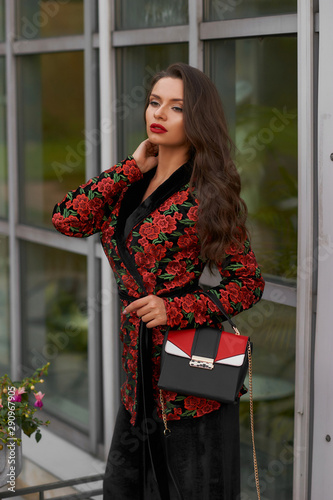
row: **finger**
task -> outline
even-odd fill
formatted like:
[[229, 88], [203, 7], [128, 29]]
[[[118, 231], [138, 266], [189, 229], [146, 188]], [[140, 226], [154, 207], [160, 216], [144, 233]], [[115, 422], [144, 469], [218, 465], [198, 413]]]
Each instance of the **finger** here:
[[136, 311], [147, 303], [147, 298], [149, 297], [143, 297], [139, 299], [137, 299], [131, 303], [124, 309], [123, 313], [126, 314]]
[[137, 316], [142, 318], [145, 316], [149, 315], [153, 315], [155, 318], [158, 313], [158, 310], [155, 308], [151, 306], [147, 305], [147, 306], [139, 308], [136, 312]]
[[147, 328], [154, 328], [158, 326], [162, 326], [164, 324], [160, 321], [162, 320], [160, 320], [155, 319], [147, 323], [146, 324]]

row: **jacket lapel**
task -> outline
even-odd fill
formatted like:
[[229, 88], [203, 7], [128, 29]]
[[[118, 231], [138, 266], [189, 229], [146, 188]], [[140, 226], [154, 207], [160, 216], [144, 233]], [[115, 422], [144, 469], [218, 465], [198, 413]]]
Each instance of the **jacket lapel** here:
[[115, 237], [117, 244], [119, 254], [122, 259], [124, 264], [144, 293], [146, 293], [142, 278], [137, 269], [134, 258], [128, 252], [126, 246], [126, 240], [132, 229], [148, 216], [162, 204], [173, 194], [179, 190], [190, 181], [192, 171], [192, 167], [190, 163], [186, 163], [180, 167], [163, 183], [141, 204], [141, 201], [152, 177], [157, 169], [153, 169], [145, 174], [142, 179], [129, 187], [122, 200], [115, 233]]

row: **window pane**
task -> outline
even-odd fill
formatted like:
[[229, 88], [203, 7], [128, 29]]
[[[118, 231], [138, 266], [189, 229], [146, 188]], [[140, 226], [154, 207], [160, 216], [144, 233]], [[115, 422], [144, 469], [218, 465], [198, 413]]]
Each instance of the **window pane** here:
[[188, 48], [187, 44], [170, 44], [166, 45], [161, 45], [132, 47], [117, 49], [116, 53], [117, 69], [117, 99], [114, 105], [117, 112], [118, 134], [118, 154], [119, 158], [123, 158], [134, 152], [138, 144], [147, 137], [146, 134], [143, 114], [147, 90], [152, 77], [155, 73], [165, 68], [171, 63], [180, 61], [187, 62], [188, 58]]
[[10, 372], [10, 355], [9, 332], [9, 258], [8, 239], [6, 236], [0, 235], [0, 319], [1, 317], [0, 326], [0, 375]]
[[4, 0], [0, 0], [0, 41], [4, 41], [5, 39], [5, 11]]
[[[250, 335], [253, 346], [253, 385], [255, 438], [257, 455], [260, 472], [260, 482], [262, 498], [273, 500], [292, 500], [293, 474], [293, 461], [294, 457], [293, 448], [295, 365], [296, 308], [265, 301], [261, 301], [256, 307], [243, 313], [235, 319], [238, 327], [242, 334]], [[253, 467], [251, 433], [249, 422], [249, 394], [240, 398], [241, 456], [241, 462], [242, 492], [248, 500], [256, 499]], [[248, 380], [244, 383], [248, 386]]]
[[20, 212], [20, 220], [25, 223], [43, 227], [51, 227], [51, 213], [55, 203], [64, 196], [66, 192], [84, 181], [85, 175], [84, 102], [83, 52], [67, 52], [53, 54], [22, 56], [18, 58], [19, 82], [19, 123]]
[[249, 228], [258, 259], [266, 276], [295, 280], [296, 276], [297, 238], [297, 108], [297, 42], [295, 37], [268, 37], [210, 42], [207, 47], [208, 72], [217, 86], [224, 104], [230, 131], [236, 145], [236, 163], [242, 178], [242, 194], [248, 206], [249, 212]]
[[136, 0], [134, 3], [133, 0], [115, 0], [116, 16], [116, 29], [120, 30], [123, 29], [144, 28], [188, 24], [188, 0], [171, 0], [167, 1], [161, 0]]
[[88, 381], [87, 348], [87, 315], [86, 310], [87, 290], [86, 257], [64, 251], [24, 242], [21, 249], [22, 275], [22, 316], [24, 351], [23, 358], [30, 368], [34, 369], [50, 361], [49, 374], [42, 389], [45, 394], [45, 407], [48, 412], [82, 428], [88, 428]]
[[297, 9], [297, 0], [233, 0], [204, 0], [204, 21], [211, 21], [242, 18], [258, 17], [291, 13], [296, 13]]
[[68, 0], [64, 2], [60, 2], [57, 0], [17, 0], [17, 30], [19, 38], [30, 39], [59, 36], [77, 34], [83, 33], [83, 0]]
[[5, 57], [0, 57], [0, 218], [6, 218], [8, 215], [8, 194], [7, 171], [7, 158], [6, 135], [6, 93], [5, 70]]

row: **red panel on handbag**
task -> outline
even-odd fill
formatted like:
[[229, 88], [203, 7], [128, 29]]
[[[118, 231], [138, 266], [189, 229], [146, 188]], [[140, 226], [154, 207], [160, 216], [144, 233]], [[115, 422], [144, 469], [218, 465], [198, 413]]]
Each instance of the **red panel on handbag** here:
[[216, 361], [230, 357], [240, 355], [244, 355], [247, 349], [248, 337], [224, 331], [221, 336], [221, 338], [217, 352]]
[[[221, 364], [227, 364], [236, 366], [240, 366], [244, 361], [245, 353], [247, 349], [248, 337], [240, 335], [236, 335], [226, 331], [222, 331], [216, 357], [214, 362]], [[175, 330], [169, 331], [165, 350], [170, 354], [191, 358], [192, 348], [196, 330], [194, 329], [188, 329], [186, 330]]]
[[184, 330], [174, 330], [168, 332], [168, 341], [175, 345], [176, 347], [182, 351], [189, 357], [191, 357], [192, 346], [196, 330], [194, 329], [188, 329]]

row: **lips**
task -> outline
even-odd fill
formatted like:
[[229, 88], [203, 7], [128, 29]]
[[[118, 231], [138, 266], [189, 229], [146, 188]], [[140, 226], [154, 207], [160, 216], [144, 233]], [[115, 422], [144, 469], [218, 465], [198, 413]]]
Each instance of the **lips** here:
[[151, 132], [156, 133], [165, 133], [168, 131], [163, 126], [159, 124], [154, 123], [150, 125], [150, 128]]

